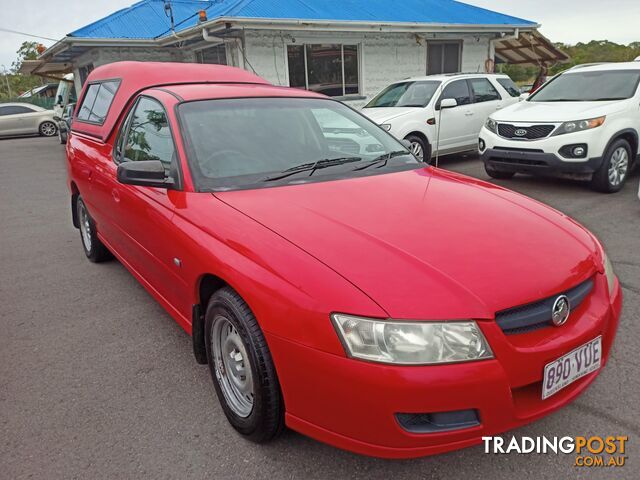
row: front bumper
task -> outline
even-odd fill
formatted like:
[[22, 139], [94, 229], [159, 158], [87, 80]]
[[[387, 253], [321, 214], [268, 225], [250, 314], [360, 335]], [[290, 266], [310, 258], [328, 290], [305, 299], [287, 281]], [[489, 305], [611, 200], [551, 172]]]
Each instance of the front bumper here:
[[[546, 400], [541, 399], [541, 387], [544, 365], [601, 334], [603, 339], [603, 368], [613, 345], [623, 298], [618, 284], [610, 301], [606, 291], [606, 278], [597, 274], [593, 294], [579, 306], [562, 328], [551, 327], [519, 335], [506, 336], [494, 321], [478, 321], [494, 352], [495, 359], [468, 363], [437, 366], [403, 367], [364, 362], [319, 351], [267, 333], [266, 337], [275, 362], [286, 406], [285, 422], [289, 428], [331, 445], [365, 455], [389, 458], [410, 458], [440, 453], [480, 443], [483, 436], [495, 435], [528, 423], [548, 414], [572, 401], [594, 380], [601, 370], [585, 376]], [[398, 424], [396, 413], [446, 412], [470, 409], [478, 413], [481, 425], [445, 432], [410, 433]]]
[[[529, 141], [522, 141], [504, 138], [497, 135], [483, 127], [479, 137], [486, 147], [480, 151], [481, 160], [493, 170], [509, 172], [558, 176], [569, 175], [582, 175], [589, 176], [599, 169], [602, 164], [603, 139], [587, 131]], [[565, 146], [578, 144], [586, 146], [588, 155], [584, 158], [567, 158], [560, 153]]]

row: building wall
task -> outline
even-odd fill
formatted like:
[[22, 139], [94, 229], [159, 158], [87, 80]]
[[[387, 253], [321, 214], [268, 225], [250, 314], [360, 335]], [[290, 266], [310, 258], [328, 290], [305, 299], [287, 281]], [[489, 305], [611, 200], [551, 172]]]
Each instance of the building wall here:
[[[244, 55], [240, 54], [240, 65], [249, 70], [254, 70], [257, 74], [278, 85], [289, 85], [286, 49], [286, 44], [317, 43], [348, 43], [360, 45], [360, 81], [362, 97], [370, 98], [390, 83], [407, 77], [425, 75], [427, 62], [427, 49], [426, 45], [429, 40], [462, 40], [461, 70], [468, 72], [485, 71], [485, 61], [494, 55], [493, 46], [488, 35], [467, 36], [438, 34], [417, 35], [406, 33], [356, 34], [338, 33], [322, 33], [299, 31], [287, 31], [245, 30]], [[361, 106], [367, 101], [363, 98], [346, 101], [354, 107]]]

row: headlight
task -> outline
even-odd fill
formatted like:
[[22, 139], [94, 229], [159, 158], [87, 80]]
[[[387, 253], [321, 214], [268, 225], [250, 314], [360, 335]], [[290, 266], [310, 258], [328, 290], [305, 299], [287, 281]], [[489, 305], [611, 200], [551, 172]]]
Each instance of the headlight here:
[[497, 131], [497, 122], [494, 120], [488, 117], [485, 123], [485, 127], [490, 131], [494, 133], [498, 132]]
[[380, 127], [386, 131], [387, 131], [387, 132], [391, 130], [391, 124], [381, 124]]
[[475, 321], [427, 322], [407, 322], [378, 320], [333, 313], [332, 318], [338, 333], [349, 356], [374, 362], [409, 365], [422, 365], [470, 361], [493, 358], [492, 351]]
[[554, 136], [592, 129], [600, 126], [605, 122], [606, 116], [584, 120], [565, 122], [553, 133]]
[[604, 254], [604, 267], [606, 279], [608, 284], [609, 294], [612, 295], [614, 290], [616, 277], [614, 272], [613, 267], [611, 262], [606, 254]]

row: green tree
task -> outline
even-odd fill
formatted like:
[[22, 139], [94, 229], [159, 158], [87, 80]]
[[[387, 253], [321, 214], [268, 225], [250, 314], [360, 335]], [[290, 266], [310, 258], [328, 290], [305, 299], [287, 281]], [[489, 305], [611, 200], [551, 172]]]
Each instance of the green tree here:
[[38, 42], [24, 41], [21, 45], [17, 51], [18, 58], [12, 63], [12, 73], [16, 74], [19, 70], [25, 60], [33, 60], [37, 59], [38, 55]]
[[32, 60], [38, 58], [38, 42], [27, 42], [22, 43], [16, 53], [18, 58], [13, 62], [9, 71], [3, 69], [0, 72], [0, 101], [5, 101], [14, 99], [23, 93], [45, 83], [42, 78], [32, 75], [25, 75], [18, 73], [20, 68], [25, 60]]

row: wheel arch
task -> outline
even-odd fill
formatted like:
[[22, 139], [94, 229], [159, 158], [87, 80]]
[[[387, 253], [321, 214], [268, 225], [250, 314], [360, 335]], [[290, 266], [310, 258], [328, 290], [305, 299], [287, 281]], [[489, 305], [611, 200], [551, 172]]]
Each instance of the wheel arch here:
[[204, 316], [208, 302], [215, 292], [229, 285], [230, 284], [219, 276], [209, 273], [202, 275], [197, 283], [197, 303], [192, 306], [192, 338], [194, 355], [198, 364], [207, 364], [207, 358], [205, 342], [204, 323]]
[[620, 139], [624, 139], [628, 142], [632, 149], [631, 162], [633, 167], [635, 165], [639, 155], [640, 141], [638, 132], [632, 128], [628, 128], [619, 131], [614, 134], [608, 142], [604, 151], [606, 154], [611, 146], [614, 142]]
[[[433, 154], [433, 147], [428, 137], [422, 132], [418, 130], [413, 130], [403, 136], [403, 139], [407, 139], [407, 137], [412, 135], [415, 136], [419, 137], [425, 144], [426, 148], [428, 149], [429, 157]], [[430, 158], [424, 160], [428, 163], [432, 159]]]
[[72, 221], [74, 228], [80, 228], [77, 212], [77, 201], [80, 194], [77, 186], [75, 182], [71, 180], [70, 184], [71, 196], [71, 201]]

